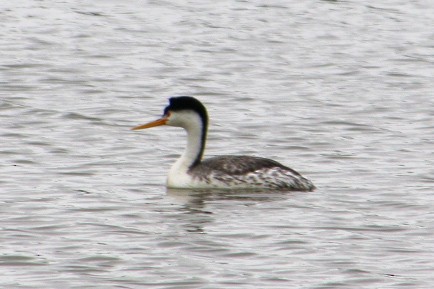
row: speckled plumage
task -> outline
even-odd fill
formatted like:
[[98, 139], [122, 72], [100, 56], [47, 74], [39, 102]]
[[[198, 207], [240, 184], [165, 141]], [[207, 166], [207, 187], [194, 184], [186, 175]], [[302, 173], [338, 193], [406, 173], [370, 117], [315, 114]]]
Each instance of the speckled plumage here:
[[257, 188], [287, 190], [311, 191], [315, 188], [313, 184], [294, 170], [283, 165], [273, 160], [261, 157], [243, 156], [232, 156], [224, 155], [204, 160], [199, 164], [190, 168], [188, 173], [195, 182], [199, 183], [203, 183], [203, 186], [212, 186], [213, 182], [216, 187], [239, 188]]

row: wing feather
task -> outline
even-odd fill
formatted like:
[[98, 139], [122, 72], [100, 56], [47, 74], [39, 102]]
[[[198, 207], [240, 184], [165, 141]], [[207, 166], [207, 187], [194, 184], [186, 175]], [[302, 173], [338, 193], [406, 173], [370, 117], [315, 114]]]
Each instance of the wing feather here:
[[300, 177], [300, 174], [294, 170], [290, 168], [285, 166], [278, 162], [270, 159], [258, 157], [246, 156], [219, 156], [217, 157], [210, 158], [201, 162], [199, 166], [202, 171], [218, 171], [224, 174], [233, 175], [243, 175], [260, 170], [274, 168], [280, 168], [289, 171], [295, 175]]

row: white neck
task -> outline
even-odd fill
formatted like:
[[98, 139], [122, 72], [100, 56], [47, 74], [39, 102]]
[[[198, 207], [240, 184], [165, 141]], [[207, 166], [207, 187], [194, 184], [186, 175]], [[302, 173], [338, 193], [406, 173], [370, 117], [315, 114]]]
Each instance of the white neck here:
[[185, 112], [180, 112], [172, 113], [169, 121], [167, 125], [182, 127], [186, 130], [187, 134], [187, 144], [185, 149], [183, 153], [179, 159], [174, 163], [170, 171], [170, 175], [183, 173], [187, 173], [190, 168], [196, 163], [200, 162], [204, 148], [205, 144], [205, 138], [201, 135], [204, 133], [206, 134], [203, 129], [203, 123], [200, 117], [194, 112], [187, 111]]

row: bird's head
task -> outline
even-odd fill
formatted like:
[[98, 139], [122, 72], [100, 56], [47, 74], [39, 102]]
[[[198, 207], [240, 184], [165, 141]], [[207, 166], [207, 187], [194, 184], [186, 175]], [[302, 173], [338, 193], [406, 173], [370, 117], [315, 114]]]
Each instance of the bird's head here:
[[143, 125], [137, 126], [131, 129], [134, 130], [139, 130], [164, 125], [174, 126], [178, 127], [182, 127], [188, 130], [195, 126], [200, 126], [206, 129], [208, 122], [208, 117], [207, 110], [201, 102], [195, 98], [188, 96], [182, 96], [178, 97], [173, 97], [169, 99], [169, 104], [164, 110], [163, 116], [156, 120]]

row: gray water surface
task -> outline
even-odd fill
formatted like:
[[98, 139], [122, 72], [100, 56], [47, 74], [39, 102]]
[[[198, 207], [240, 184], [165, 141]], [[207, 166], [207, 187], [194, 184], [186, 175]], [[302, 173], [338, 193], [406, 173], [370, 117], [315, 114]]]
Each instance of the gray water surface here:
[[[433, 144], [434, 4], [429, 0], [367, 2], [349, 1], [11, 1], [0, 4], [0, 288], [383, 288], [431, 288], [434, 281], [434, 169]], [[169, 96], [192, 95], [206, 103], [211, 119], [206, 155], [241, 154], [270, 157], [303, 173], [319, 188], [313, 193], [188, 191], [166, 190], [165, 179], [168, 170], [184, 148], [184, 131], [166, 126], [133, 133], [130, 128], [160, 116]]]

